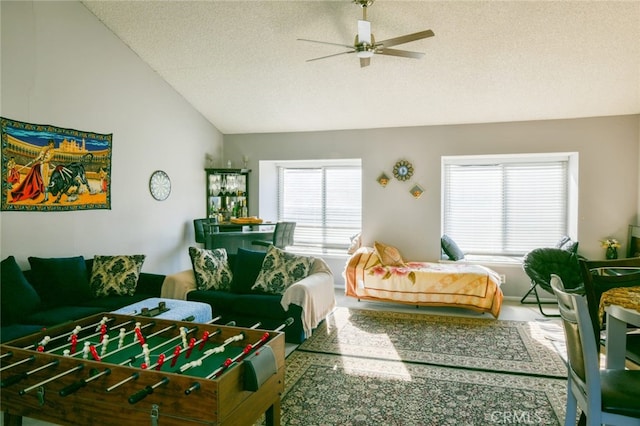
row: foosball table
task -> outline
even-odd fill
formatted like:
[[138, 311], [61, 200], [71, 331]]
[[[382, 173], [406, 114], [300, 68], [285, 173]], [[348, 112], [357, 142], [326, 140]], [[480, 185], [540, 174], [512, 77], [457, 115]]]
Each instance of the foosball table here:
[[267, 425], [278, 425], [280, 420], [280, 396], [284, 389], [284, 333], [280, 331], [286, 324], [271, 331], [214, 324], [216, 319], [204, 324], [108, 313], [93, 316], [2, 344], [0, 351], [0, 408], [4, 413], [4, 426], [20, 425], [24, 416], [66, 425], [100, 424], [105, 425], [252, 425], [264, 414]]

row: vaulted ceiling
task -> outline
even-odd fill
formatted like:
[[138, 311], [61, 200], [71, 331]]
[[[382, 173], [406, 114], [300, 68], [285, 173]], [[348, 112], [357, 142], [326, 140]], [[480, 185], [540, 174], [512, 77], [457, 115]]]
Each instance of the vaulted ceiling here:
[[346, 54], [310, 62], [306, 60], [350, 50], [339, 46], [298, 41], [299, 37], [353, 46], [362, 9], [351, 1], [84, 1], [85, 6], [218, 129], [226, 134], [351, 129], [551, 119], [640, 113], [640, 1], [408, 1], [378, 0], [366, 10], [376, 41], [430, 29], [436, 36], [394, 47], [426, 53], [422, 60], [374, 54], [370, 66], [361, 68], [356, 54]]

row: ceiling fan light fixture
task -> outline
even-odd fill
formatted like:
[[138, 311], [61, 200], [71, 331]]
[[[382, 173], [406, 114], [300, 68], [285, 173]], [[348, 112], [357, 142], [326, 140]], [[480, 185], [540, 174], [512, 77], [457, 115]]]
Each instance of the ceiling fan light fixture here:
[[373, 46], [369, 45], [370, 46], [357, 46], [356, 53], [359, 58], [371, 58], [374, 54], [374, 50]]

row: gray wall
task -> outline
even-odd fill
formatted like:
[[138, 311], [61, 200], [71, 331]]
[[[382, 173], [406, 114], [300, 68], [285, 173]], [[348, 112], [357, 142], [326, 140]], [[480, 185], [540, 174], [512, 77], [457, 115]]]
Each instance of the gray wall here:
[[[204, 215], [204, 179], [205, 153], [221, 159], [223, 143], [225, 157], [238, 165], [243, 155], [248, 155], [253, 172], [250, 184], [252, 213], [258, 211], [258, 159], [363, 158], [363, 230], [366, 244], [378, 240], [397, 245], [408, 260], [433, 260], [438, 259], [440, 226], [440, 156], [445, 155], [576, 151], [580, 153], [580, 195], [578, 235], [582, 254], [596, 258], [604, 257], [597, 241], [610, 235], [626, 242], [627, 224], [638, 222], [640, 115], [553, 121], [281, 134], [223, 135], [188, 104], [78, 2], [1, 2], [1, 115], [12, 119], [113, 134], [112, 210], [72, 212], [1, 212], [0, 217], [0, 258], [13, 255], [25, 266], [27, 256], [53, 257], [57, 256], [143, 253], [147, 255], [143, 271], [170, 273], [191, 267], [186, 249], [193, 241], [192, 219]], [[172, 179], [173, 191], [167, 202], [155, 202], [148, 193], [148, 178], [154, 169], [165, 169]], [[393, 180], [383, 189], [374, 181], [381, 172], [391, 173], [392, 166], [399, 159], [411, 160], [416, 170], [410, 183]], [[519, 268], [494, 269], [507, 274], [506, 294], [520, 295], [529, 285]], [[427, 190], [421, 199], [415, 200], [407, 192], [412, 183], [419, 183]], [[333, 264], [338, 283], [344, 262]]]
[[[27, 265], [27, 256], [52, 257], [79, 255], [91, 257], [97, 254], [146, 254], [143, 271], [169, 273], [191, 267], [186, 248], [193, 243], [192, 219], [204, 215], [205, 152], [222, 156], [222, 134], [198, 113], [163, 80], [105, 27], [80, 2], [2, 2], [1, 7], [1, 52], [2, 58], [1, 115], [10, 119], [101, 133], [113, 133], [111, 190], [112, 210], [68, 212], [2, 212], [0, 218], [0, 256], [14, 255], [21, 265]], [[155, 169], [164, 169], [172, 179], [172, 193], [165, 202], [152, 200], [148, 190], [149, 177]]]
[[[611, 235], [626, 244], [628, 224], [638, 222], [638, 168], [640, 115], [545, 121], [342, 131], [274, 134], [225, 135], [225, 157], [237, 162], [244, 155], [250, 156], [250, 169], [258, 170], [258, 160], [342, 158], [362, 158], [363, 172], [363, 241], [369, 246], [376, 240], [397, 246], [405, 258], [412, 260], [433, 261], [439, 258], [441, 178], [440, 156], [453, 155], [555, 152], [579, 152], [579, 205], [578, 238], [580, 242], [580, 253], [591, 258], [604, 258], [598, 241]], [[504, 293], [514, 297], [523, 294], [530, 284], [520, 267], [488, 265], [507, 276]], [[383, 172], [390, 176], [395, 161], [405, 159], [413, 164], [415, 171], [411, 181], [403, 182], [393, 179], [385, 189], [377, 185], [376, 178]], [[416, 182], [427, 190], [420, 199], [413, 199], [408, 192]], [[251, 180], [251, 194], [258, 194], [256, 177]], [[259, 200], [254, 197], [249, 210], [256, 213]]]

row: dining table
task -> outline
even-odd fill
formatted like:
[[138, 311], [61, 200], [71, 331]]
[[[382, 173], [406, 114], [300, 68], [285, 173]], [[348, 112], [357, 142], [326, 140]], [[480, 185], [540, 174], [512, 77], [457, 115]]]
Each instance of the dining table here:
[[628, 323], [633, 326], [640, 327], [640, 285], [638, 286], [613, 288], [604, 292], [600, 302], [600, 307], [606, 316], [606, 353], [605, 364], [607, 369], [624, 369], [627, 349], [627, 341]]

